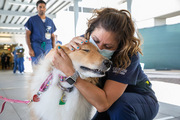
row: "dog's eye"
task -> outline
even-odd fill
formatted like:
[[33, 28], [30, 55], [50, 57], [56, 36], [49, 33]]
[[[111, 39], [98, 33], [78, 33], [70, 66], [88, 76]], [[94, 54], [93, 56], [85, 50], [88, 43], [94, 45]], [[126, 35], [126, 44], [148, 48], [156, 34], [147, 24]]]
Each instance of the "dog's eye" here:
[[91, 51], [87, 49], [82, 49], [83, 51], [87, 52]]

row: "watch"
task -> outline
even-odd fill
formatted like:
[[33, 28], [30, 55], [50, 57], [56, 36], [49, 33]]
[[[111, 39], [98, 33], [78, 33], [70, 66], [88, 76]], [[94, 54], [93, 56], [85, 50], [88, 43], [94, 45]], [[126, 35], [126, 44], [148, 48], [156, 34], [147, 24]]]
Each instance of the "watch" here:
[[76, 81], [79, 75], [79, 74], [76, 70], [75, 73], [71, 76], [67, 77], [66, 80], [70, 85], [73, 85]]

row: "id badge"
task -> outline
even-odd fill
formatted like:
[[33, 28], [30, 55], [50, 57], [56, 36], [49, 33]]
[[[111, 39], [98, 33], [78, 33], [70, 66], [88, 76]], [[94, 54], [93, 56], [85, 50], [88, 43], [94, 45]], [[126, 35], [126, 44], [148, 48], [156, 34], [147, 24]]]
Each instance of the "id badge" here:
[[45, 33], [45, 35], [46, 39], [50, 39], [51, 38], [51, 34], [49, 33]]

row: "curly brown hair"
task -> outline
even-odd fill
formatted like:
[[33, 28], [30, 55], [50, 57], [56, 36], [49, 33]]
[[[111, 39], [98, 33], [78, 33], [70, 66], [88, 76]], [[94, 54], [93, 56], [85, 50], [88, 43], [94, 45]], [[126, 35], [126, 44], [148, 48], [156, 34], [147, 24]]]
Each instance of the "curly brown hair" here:
[[85, 37], [87, 39], [89, 39], [89, 37], [94, 30], [95, 28], [100, 27], [110, 32], [115, 33], [115, 39], [119, 44], [117, 49], [112, 57], [113, 64], [114, 62], [116, 66], [117, 67], [121, 67], [121, 71], [122, 69], [126, 69], [131, 63], [131, 61], [130, 57], [135, 54], [137, 55], [138, 51], [141, 55], [142, 54], [141, 47], [140, 49], [141, 42], [142, 41], [134, 36], [135, 32], [135, 29], [133, 20], [132, 20], [130, 12], [126, 10], [119, 10], [112, 8], [101, 8], [103, 9], [95, 10], [93, 15], [88, 21], [88, 29], [86, 30]]

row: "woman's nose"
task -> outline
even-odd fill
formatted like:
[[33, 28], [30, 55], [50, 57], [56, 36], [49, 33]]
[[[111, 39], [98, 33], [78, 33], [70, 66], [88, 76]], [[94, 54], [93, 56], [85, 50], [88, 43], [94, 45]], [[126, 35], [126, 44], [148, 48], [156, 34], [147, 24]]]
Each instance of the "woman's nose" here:
[[103, 46], [99, 44], [98, 43], [98, 47], [101, 51], [103, 48]]

